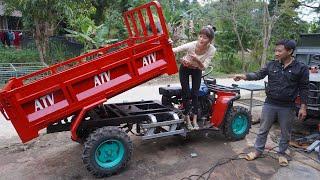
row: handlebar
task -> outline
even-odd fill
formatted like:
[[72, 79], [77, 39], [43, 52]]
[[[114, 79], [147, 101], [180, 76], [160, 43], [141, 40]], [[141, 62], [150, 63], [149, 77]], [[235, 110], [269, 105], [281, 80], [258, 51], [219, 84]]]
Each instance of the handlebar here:
[[210, 90], [215, 91], [221, 91], [234, 92], [240, 94], [240, 89], [236, 87], [233, 86], [233, 87], [226, 86], [214, 84], [209, 84], [211, 85], [207, 85]]
[[209, 70], [202, 75], [201, 78], [203, 78], [209, 75], [209, 73], [210, 75], [213, 70], [213, 66], [208, 66], [208, 68]]

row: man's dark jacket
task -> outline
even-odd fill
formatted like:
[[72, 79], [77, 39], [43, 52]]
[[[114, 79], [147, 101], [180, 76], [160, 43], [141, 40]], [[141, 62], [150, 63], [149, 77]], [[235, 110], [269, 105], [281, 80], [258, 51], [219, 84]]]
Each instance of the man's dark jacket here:
[[307, 101], [309, 88], [309, 70], [307, 66], [295, 60], [285, 68], [278, 60], [274, 60], [267, 63], [265, 67], [256, 72], [246, 74], [247, 80], [258, 80], [262, 79], [268, 75], [268, 83], [266, 87], [266, 93], [267, 97], [266, 99], [266, 103], [288, 107], [294, 106], [294, 102], [299, 93], [301, 98], [301, 102], [306, 105]]

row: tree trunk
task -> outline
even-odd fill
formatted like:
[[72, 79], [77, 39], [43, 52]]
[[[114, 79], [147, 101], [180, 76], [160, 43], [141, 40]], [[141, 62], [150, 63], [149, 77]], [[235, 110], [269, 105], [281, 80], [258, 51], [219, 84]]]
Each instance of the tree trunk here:
[[38, 21], [40, 20], [35, 19], [34, 22], [35, 24], [34, 37], [37, 49], [38, 49], [39, 54], [40, 62], [43, 62], [44, 63], [46, 59], [45, 56], [46, 56], [43, 51], [42, 40], [42, 27], [41, 22]]
[[266, 34], [264, 34], [263, 43], [263, 49], [262, 58], [260, 66], [263, 67], [266, 63], [268, 50], [269, 46], [269, 42], [271, 37], [271, 33], [273, 25], [272, 21], [271, 23], [270, 21], [269, 23], [266, 27]]
[[267, 35], [268, 31], [268, 7], [267, 3], [264, 3], [264, 8], [263, 6], [264, 11], [263, 16], [263, 42], [262, 40], [263, 44], [263, 51], [261, 59], [261, 63], [260, 66], [263, 67], [265, 65], [267, 56], [268, 38], [268, 33]]
[[49, 38], [51, 35], [53, 31], [51, 28], [49, 23], [37, 20], [33, 20], [35, 21], [34, 40], [35, 39], [36, 46], [38, 50], [39, 54], [40, 62], [47, 63], [48, 61], [48, 56], [47, 52], [49, 48]]
[[45, 56], [46, 56], [43, 51], [41, 43], [41, 40], [36, 38], [35, 36], [35, 40], [36, 44], [39, 54], [40, 62], [44, 63], [46, 60]]
[[[237, 27], [238, 26], [234, 25], [233, 29], [237, 37], [238, 42], [241, 50], [241, 56], [242, 66], [242, 70], [245, 71], [245, 65], [246, 67], [244, 60], [245, 62], [244, 57], [244, 52], [245, 52], [242, 42], [240, 35], [237, 29]], [[234, 23], [236, 23], [235, 21]]]
[[235, 1], [232, 1], [232, 18], [233, 30], [235, 33], [237, 37], [238, 42], [241, 50], [241, 54], [242, 68], [243, 71], [246, 71], [246, 65], [244, 58], [244, 51], [245, 53], [244, 47], [242, 41], [242, 40], [238, 31], [237, 21], [235, 17], [236, 6]]
[[260, 63], [261, 68], [265, 66], [267, 60], [267, 56], [271, 34], [274, 24], [277, 18], [276, 15], [278, 13], [278, 1], [276, 1], [276, 4], [273, 16], [271, 18], [269, 12], [268, 5], [265, 1], [264, 4], [264, 8], [263, 25], [263, 51], [261, 59], [261, 65]]

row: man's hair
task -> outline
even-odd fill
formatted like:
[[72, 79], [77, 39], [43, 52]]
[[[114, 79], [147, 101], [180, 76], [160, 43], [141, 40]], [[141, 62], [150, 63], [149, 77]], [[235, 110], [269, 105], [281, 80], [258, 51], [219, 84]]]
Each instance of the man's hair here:
[[216, 28], [211, 26], [212, 25], [209, 25], [204, 27], [200, 30], [199, 34], [202, 34], [207, 36], [210, 40], [210, 41], [213, 40], [215, 34]]
[[296, 47], [296, 41], [294, 40], [290, 40], [284, 39], [279, 41], [276, 43], [276, 46], [281, 45], [283, 45], [287, 51], [292, 50], [292, 54]]

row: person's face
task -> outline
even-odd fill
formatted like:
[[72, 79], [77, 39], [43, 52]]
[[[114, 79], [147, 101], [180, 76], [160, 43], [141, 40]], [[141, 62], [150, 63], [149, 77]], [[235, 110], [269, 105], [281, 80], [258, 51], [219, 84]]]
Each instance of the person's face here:
[[284, 45], [277, 45], [275, 49], [275, 57], [277, 60], [281, 60], [281, 61], [285, 60], [291, 56], [292, 50], [289, 50], [285, 49]]
[[205, 35], [203, 34], [199, 34], [198, 39], [199, 46], [200, 45], [205, 46], [209, 44], [210, 43], [210, 39]]

